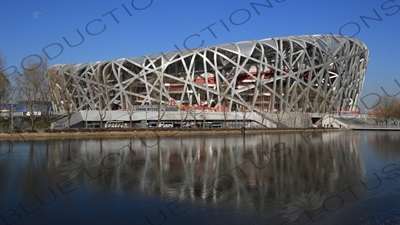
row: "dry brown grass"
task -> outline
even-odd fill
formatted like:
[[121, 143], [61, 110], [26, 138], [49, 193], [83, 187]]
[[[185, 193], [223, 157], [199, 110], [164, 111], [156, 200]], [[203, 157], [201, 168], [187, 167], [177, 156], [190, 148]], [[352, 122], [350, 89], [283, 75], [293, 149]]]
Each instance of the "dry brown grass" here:
[[[241, 135], [241, 129], [164, 129], [145, 129], [147, 130], [113, 131], [98, 131], [84, 132], [80, 131], [74, 132], [64, 132], [50, 133], [44, 132], [26, 133], [28, 132], [20, 133], [0, 133], [0, 140], [27, 140], [60, 139], [83, 139], [114, 138], [128, 138], [151, 137], [189, 136], [210, 135], [210, 136], [221, 135]], [[312, 128], [308, 129], [246, 129], [245, 134], [253, 134], [276, 133], [308, 132], [322, 132], [341, 131], [338, 129], [315, 129]]]

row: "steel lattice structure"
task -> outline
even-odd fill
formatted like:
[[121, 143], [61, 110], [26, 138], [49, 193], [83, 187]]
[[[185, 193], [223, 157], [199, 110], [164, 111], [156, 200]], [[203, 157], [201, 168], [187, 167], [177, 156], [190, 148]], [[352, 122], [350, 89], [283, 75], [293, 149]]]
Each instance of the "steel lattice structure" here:
[[173, 105], [181, 109], [194, 108], [208, 108], [218, 111], [243, 110], [256, 111], [302, 112], [323, 113], [335, 110], [356, 110], [365, 77], [366, 69], [369, 58], [369, 52], [365, 44], [353, 38], [330, 35], [316, 35], [312, 36], [296, 36], [266, 39], [255, 41], [247, 41], [189, 50], [169, 52], [169, 53], [81, 64], [53, 65], [47, 72], [47, 77], [51, 87], [54, 111], [92, 109], [124, 110], [139, 105]]

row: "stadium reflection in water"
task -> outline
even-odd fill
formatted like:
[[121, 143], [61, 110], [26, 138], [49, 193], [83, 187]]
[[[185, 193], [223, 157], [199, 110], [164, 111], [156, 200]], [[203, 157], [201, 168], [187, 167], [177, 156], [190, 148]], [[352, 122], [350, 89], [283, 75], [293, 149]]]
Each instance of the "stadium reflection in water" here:
[[[366, 145], [371, 141], [378, 146], [382, 146], [379, 140], [388, 141], [377, 133], [347, 132], [331, 132], [327, 133], [315, 133], [307, 137], [298, 133], [235, 136], [191, 137], [171, 137], [136, 139], [124, 139], [41, 141], [14, 143], [13, 150], [0, 158], [1, 175], [2, 179], [0, 208], [4, 215], [12, 214], [10, 210], [14, 210], [21, 215], [21, 221], [27, 220], [18, 205], [23, 205], [30, 210], [41, 209], [37, 196], [51, 201], [50, 187], [58, 195], [55, 187], [64, 186], [64, 193], [71, 192], [68, 196], [78, 196], [86, 201], [73, 200], [73, 197], [63, 198], [53, 207], [60, 210], [67, 205], [72, 208], [103, 207], [107, 209], [110, 204], [128, 205], [135, 212], [144, 211], [132, 219], [151, 224], [151, 219], [160, 223], [164, 220], [161, 212], [167, 212], [158, 209], [175, 200], [179, 200], [183, 213], [188, 208], [187, 215], [198, 218], [191, 208], [211, 207], [215, 210], [224, 209], [239, 210], [241, 215], [258, 215], [259, 219], [252, 216], [250, 221], [260, 222], [272, 220], [279, 223], [283, 204], [291, 201], [292, 196], [319, 190], [328, 195], [342, 190], [349, 184], [368, 179], [360, 149], [360, 141]], [[90, 214], [85, 217], [79, 216], [71, 212], [69, 221], [73, 222], [76, 216], [79, 223], [95, 215], [102, 221], [115, 220], [106, 215]], [[400, 157], [384, 144], [383, 150], [393, 158]], [[136, 196], [144, 196], [140, 204], [127, 203]], [[217, 215], [208, 213], [209, 217], [200, 219], [200, 224]], [[366, 195], [366, 191], [361, 189], [356, 193], [360, 197]], [[52, 218], [43, 224], [54, 222], [56, 218]], [[113, 200], [106, 200], [104, 196], [112, 196]], [[187, 222], [191, 219], [182, 217], [182, 222]], [[114, 223], [126, 221], [122, 219]], [[224, 214], [226, 219], [230, 214]], [[103, 199], [100, 204], [98, 198]], [[28, 218], [35, 220], [35, 216]]]
[[[323, 187], [334, 192], [339, 185], [364, 178], [365, 172], [359, 153], [358, 138], [348, 138], [339, 133], [319, 133], [305, 139], [300, 134], [256, 135], [220, 137], [176, 137], [121, 140], [105, 140], [65, 141], [52, 146], [50, 153], [54, 162], [74, 162], [80, 165], [86, 165], [92, 175], [76, 174], [78, 170], [71, 166], [68, 175], [72, 177], [79, 175], [84, 179], [90, 179], [101, 174], [110, 180], [95, 185], [99, 188], [111, 188], [115, 191], [121, 192], [140, 191], [152, 194], [205, 200], [215, 202], [234, 200], [237, 204], [241, 204], [244, 197], [254, 199], [253, 205], [262, 205], [267, 197], [278, 197]], [[59, 171], [69, 169], [61, 164], [56, 166]], [[97, 169], [89, 169], [97, 165]], [[255, 194], [257, 198], [251, 198]]]

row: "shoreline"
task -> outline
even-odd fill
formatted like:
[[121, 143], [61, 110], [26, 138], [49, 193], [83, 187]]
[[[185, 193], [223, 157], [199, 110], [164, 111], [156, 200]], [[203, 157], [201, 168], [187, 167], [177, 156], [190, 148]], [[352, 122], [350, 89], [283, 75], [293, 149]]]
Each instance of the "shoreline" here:
[[[17, 141], [20, 140], [36, 140], [59, 139], [83, 139], [120, 138], [160, 137], [184, 136], [215, 135], [241, 135], [241, 129], [169, 129], [164, 130], [160, 129], [146, 129], [142, 130], [138, 129], [139, 130], [122, 130], [118, 131], [114, 130], [90, 131], [60, 132], [55, 133], [47, 132], [37, 132], [31, 133], [27, 132], [19, 133], [0, 133], [0, 141], [9, 140]], [[313, 132], [325, 132], [344, 131], [348, 131], [352, 129], [334, 129], [330, 128], [326, 129], [322, 128], [280, 129], [263, 129], [247, 128], [244, 134], [263, 134], [286, 133]]]

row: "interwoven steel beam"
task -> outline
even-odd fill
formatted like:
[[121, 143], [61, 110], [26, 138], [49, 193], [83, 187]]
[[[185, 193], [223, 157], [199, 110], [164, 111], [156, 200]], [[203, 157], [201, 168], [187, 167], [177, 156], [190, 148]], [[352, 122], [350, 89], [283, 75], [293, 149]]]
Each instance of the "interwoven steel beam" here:
[[193, 50], [176, 51], [165, 54], [157, 54], [146, 56], [72, 65], [54, 65], [46, 72], [51, 88], [54, 111], [66, 111], [66, 106], [74, 110], [91, 109], [125, 109], [138, 105], [175, 105], [183, 109], [199, 107], [210, 108], [217, 111], [234, 110], [245, 110], [263, 112], [303, 112], [322, 113], [339, 110], [356, 110], [365, 77], [366, 69], [369, 58], [369, 52], [365, 44], [353, 38], [330, 35], [316, 35], [312, 36], [297, 36], [267, 39], [256, 41], [248, 41], [201, 48]]

